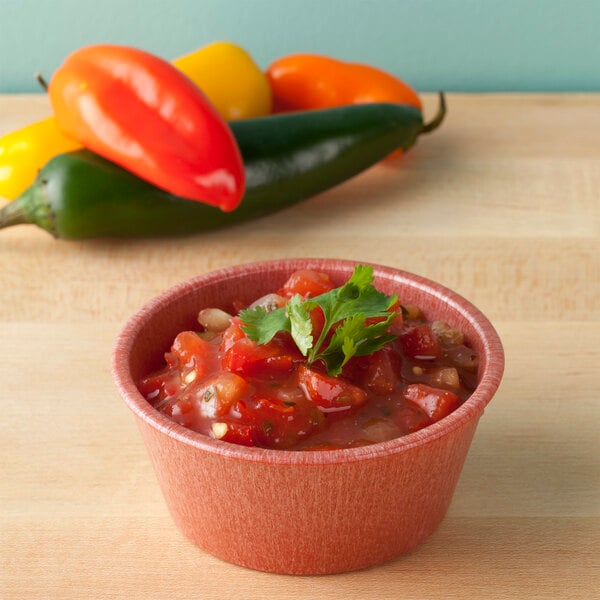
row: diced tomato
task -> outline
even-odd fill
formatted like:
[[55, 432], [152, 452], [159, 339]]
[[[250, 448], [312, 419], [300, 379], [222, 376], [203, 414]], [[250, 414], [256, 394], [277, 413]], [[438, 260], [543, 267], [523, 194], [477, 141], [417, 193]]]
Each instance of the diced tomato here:
[[348, 409], [365, 403], [367, 399], [367, 392], [343, 379], [329, 376], [302, 365], [298, 368], [298, 382], [300, 386], [311, 400], [324, 412], [334, 412]]
[[178, 358], [171, 352], [167, 352], [164, 356], [167, 367], [174, 368], [175, 370], [178, 366], [178, 362], [179, 364]]
[[255, 425], [235, 422], [214, 422], [211, 427], [213, 435], [216, 439], [240, 445], [249, 446], [256, 446], [254, 439], [258, 429]]
[[291, 297], [297, 293], [304, 297], [314, 297], [334, 289], [334, 285], [326, 274], [310, 270], [298, 270], [292, 274], [283, 286], [278, 293], [283, 296]]
[[193, 388], [191, 394], [196, 404], [201, 415], [207, 417], [218, 417], [227, 414], [232, 406], [244, 398], [249, 393], [251, 386], [247, 381], [237, 374], [226, 371], [222, 371], [212, 375]]
[[317, 306], [316, 308], [310, 311], [310, 317], [312, 328], [312, 332], [313, 340], [316, 341], [319, 337], [322, 331], [325, 324], [325, 317], [323, 311], [321, 307]]
[[415, 383], [407, 386], [404, 392], [404, 398], [409, 402], [414, 404], [427, 415], [432, 422], [438, 421], [449, 414], [459, 406], [460, 402], [458, 395], [450, 391], [432, 387], [421, 383]]
[[432, 423], [431, 419], [423, 412], [415, 406], [409, 405], [405, 405], [396, 411], [393, 416], [393, 420], [405, 434], [411, 433], [422, 429]]
[[168, 397], [174, 396], [179, 390], [181, 386], [181, 380], [179, 372], [167, 367], [157, 373], [152, 374], [140, 381], [138, 388], [142, 395], [150, 402], [154, 405]]
[[259, 412], [267, 410], [268, 411], [276, 413], [279, 415], [290, 416], [294, 414], [295, 410], [295, 405], [291, 403], [285, 403], [261, 397], [257, 400], [256, 405], [256, 410]]
[[289, 426], [294, 419], [295, 407], [291, 405], [287, 406], [282, 403], [277, 402], [264, 398], [258, 398], [254, 407], [255, 413], [255, 417], [259, 423], [259, 428], [256, 435], [259, 444], [263, 446], [282, 447], [289, 445], [293, 445], [298, 439], [298, 429], [303, 426], [299, 424]]
[[303, 362], [305, 359], [289, 332], [279, 332], [276, 337], [276, 343], [281, 350], [281, 353], [285, 355], [289, 355], [293, 363]]
[[244, 332], [241, 328], [242, 322], [238, 317], [232, 319], [229, 327], [223, 332], [220, 346], [219, 350], [222, 352], [226, 352], [237, 341], [245, 337], [246, 337]]
[[404, 321], [400, 305], [397, 300], [387, 311], [388, 315], [380, 317], [370, 317], [365, 320], [365, 325], [369, 326], [385, 320], [391, 315], [392, 317], [388, 327], [388, 332], [392, 333], [395, 335], [399, 335], [404, 332]]
[[279, 400], [274, 397], [266, 397], [258, 392], [252, 400], [238, 402], [229, 413], [238, 423], [246, 425], [252, 429], [252, 438], [255, 445], [276, 448], [288, 448], [294, 445], [324, 423], [324, 416], [312, 403], [302, 396], [298, 402], [288, 402]]
[[395, 314], [389, 328], [389, 332], [395, 335], [399, 335], [403, 330], [404, 325], [404, 321], [401, 304], [398, 299], [390, 308], [389, 310]]
[[400, 336], [399, 340], [404, 353], [411, 358], [424, 359], [433, 359], [441, 356], [441, 348], [436, 337], [429, 324], [422, 324], [412, 328], [407, 332]]
[[181, 373], [194, 370], [196, 374], [196, 378], [203, 378], [216, 362], [216, 348], [209, 342], [202, 339], [197, 333], [190, 331], [184, 331], [177, 335], [174, 341], [171, 351], [173, 355], [177, 360], [179, 369]]
[[190, 427], [194, 421], [194, 405], [190, 400], [184, 399], [179, 399], [175, 401], [168, 401], [160, 410], [174, 421], [179, 424], [185, 427]]
[[293, 403], [282, 402], [271, 398], [258, 397], [253, 408], [254, 412], [253, 416], [258, 426], [256, 436], [257, 444], [266, 447], [287, 448], [297, 444], [299, 440], [305, 437], [317, 427], [323, 424], [324, 416], [313, 404], [305, 399], [301, 402]]
[[401, 380], [401, 356], [394, 350], [392, 346], [388, 345], [372, 354], [361, 358], [362, 375], [361, 381], [364, 386], [377, 395], [384, 395], [392, 393], [397, 387]]
[[193, 404], [190, 400], [182, 399], [175, 402], [169, 404], [165, 406], [165, 411], [173, 418], [179, 417], [176, 421], [183, 425], [182, 418], [188, 415], [193, 412], [194, 408]]
[[370, 317], [365, 320], [365, 325], [369, 326], [384, 321], [392, 315], [387, 331], [395, 335], [400, 335], [404, 330], [404, 322], [400, 304], [397, 300], [388, 310], [389, 315], [380, 317]]
[[256, 377], [280, 374], [291, 371], [293, 367], [293, 359], [277, 342], [273, 341], [263, 345], [258, 345], [247, 338], [242, 338], [234, 343], [225, 354], [222, 360], [223, 368], [244, 377]]

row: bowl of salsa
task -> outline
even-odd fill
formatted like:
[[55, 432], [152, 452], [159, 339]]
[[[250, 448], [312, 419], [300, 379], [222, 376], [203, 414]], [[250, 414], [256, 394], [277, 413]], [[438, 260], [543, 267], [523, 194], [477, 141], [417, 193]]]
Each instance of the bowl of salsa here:
[[134, 415], [170, 512], [178, 528], [201, 548], [229, 562], [264, 571], [297, 574], [325, 574], [362, 569], [391, 559], [416, 547], [435, 531], [447, 511], [479, 418], [499, 386], [504, 364], [502, 345], [490, 321], [467, 300], [437, 283], [397, 269], [336, 259], [283, 259], [236, 266], [205, 274], [175, 286], [149, 302], [126, 322], [113, 351], [113, 376], [120, 393]]

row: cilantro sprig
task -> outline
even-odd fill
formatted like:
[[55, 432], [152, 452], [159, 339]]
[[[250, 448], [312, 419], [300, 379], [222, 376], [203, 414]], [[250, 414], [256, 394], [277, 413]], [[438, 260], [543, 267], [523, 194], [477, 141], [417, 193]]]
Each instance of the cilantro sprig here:
[[[295, 294], [284, 307], [270, 311], [260, 306], [253, 309], [242, 310], [239, 315], [243, 323], [242, 328], [248, 337], [259, 344], [267, 344], [279, 332], [285, 331], [290, 333], [301, 353], [306, 357], [309, 365], [317, 361], [323, 361], [329, 375], [336, 376], [340, 374], [344, 365], [354, 356], [370, 355], [396, 337], [387, 330], [396, 313], [389, 310], [397, 301], [396, 295], [390, 297], [379, 291], [373, 285], [373, 267], [357, 264], [350, 279], [342, 286], [313, 298], [305, 299]], [[323, 329], [315, 340], [310, 312], [319, 307], [325, 316]], [[376, 322], [366, 322], [373, 318], [378, 318]]]

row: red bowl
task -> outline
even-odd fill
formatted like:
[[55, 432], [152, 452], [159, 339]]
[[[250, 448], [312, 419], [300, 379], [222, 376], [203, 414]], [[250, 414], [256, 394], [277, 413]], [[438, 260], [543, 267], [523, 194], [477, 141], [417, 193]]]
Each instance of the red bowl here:
[[354, 270], [355, 262], [333, 259], [288, 259], [246, 264], [213, 272], [179, 284], [151, 301], [128, 321], [116, 341], [113, 357], [113, 376], [121, 395], [134, 414], [171, 515], [181, 531], [203, 549], [227, 561], [262, 571], [296, 574], [326, 574], [361, 569], [381, 563], [415, 548], [437, 529], [448, 508], [480, 416], [498, 388], [504, 368], [504, 355], [499, 337], [486, 317], [463, 297], [430, 280], [392, 268], [374, 265], [375, 287], [388, 294], [397, 293], [402, 303], [419, 305], [429, 320], [443, 320], [463, 331], [469, 345], [480, 354], [478, 387], [466, 402], [444, 419], [410, 435], [373, 445], [345, 449], [303, 452], [244, 447], [216, 440], [180, 426], [152, 407], [139, 392], [135, 382], [162, 364], [164, 354], [179, 331], [197, 328], [197, 312], [204, 307], [229, 307], [233, 300], [250, 301], [281, 286], [293, 270], [310, 268], [328, 273], [337, 286], [345, 282]]

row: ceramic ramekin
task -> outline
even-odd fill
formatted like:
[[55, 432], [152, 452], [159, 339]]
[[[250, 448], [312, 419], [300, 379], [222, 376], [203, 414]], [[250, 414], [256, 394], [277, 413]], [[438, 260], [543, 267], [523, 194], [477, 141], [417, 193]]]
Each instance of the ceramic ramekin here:
[[172, 517], [182, 532], [205, 550], [229, 562], [264, 571], [294, 574], [327, 574], [371, 567], [413, 549], [435, 531], [446, 513], [480, 416], [499, 386], [504, 366], [503, 347], [492, 325], [480, 311], [461, 296], [430, 280], [392, 268], [374, 265], [375, 286], [388, 294], [397, 293], [402, 303], [419, 305], [429, 320], [443, 320], [463, 331], [468, 342], [480, 355], [478, 386], [470, 398], [453, 413], [429, 427], [398, 439], [362, 447], [326, 451], [286, 451], [239, 446], [212, 439], [178, 425], [152, 407], [139, 392], [135, 382], [162, 364], [163, 356], [179, 331], [197, 328], [197, 312], [204, 307], [220, 307], [231, 311], [231, 301], [249, 302], [281, 285], [294, 270], [308, 268], [327, 272], [337, 286], [348, 280], [356, 263], [337, 259], [286, 259], [239, 265], [209, 273], [180, 284], [155, 298], [129, 319], [119, 336], [113, 354], [113, 376], [121, 396], [133, 412]]

